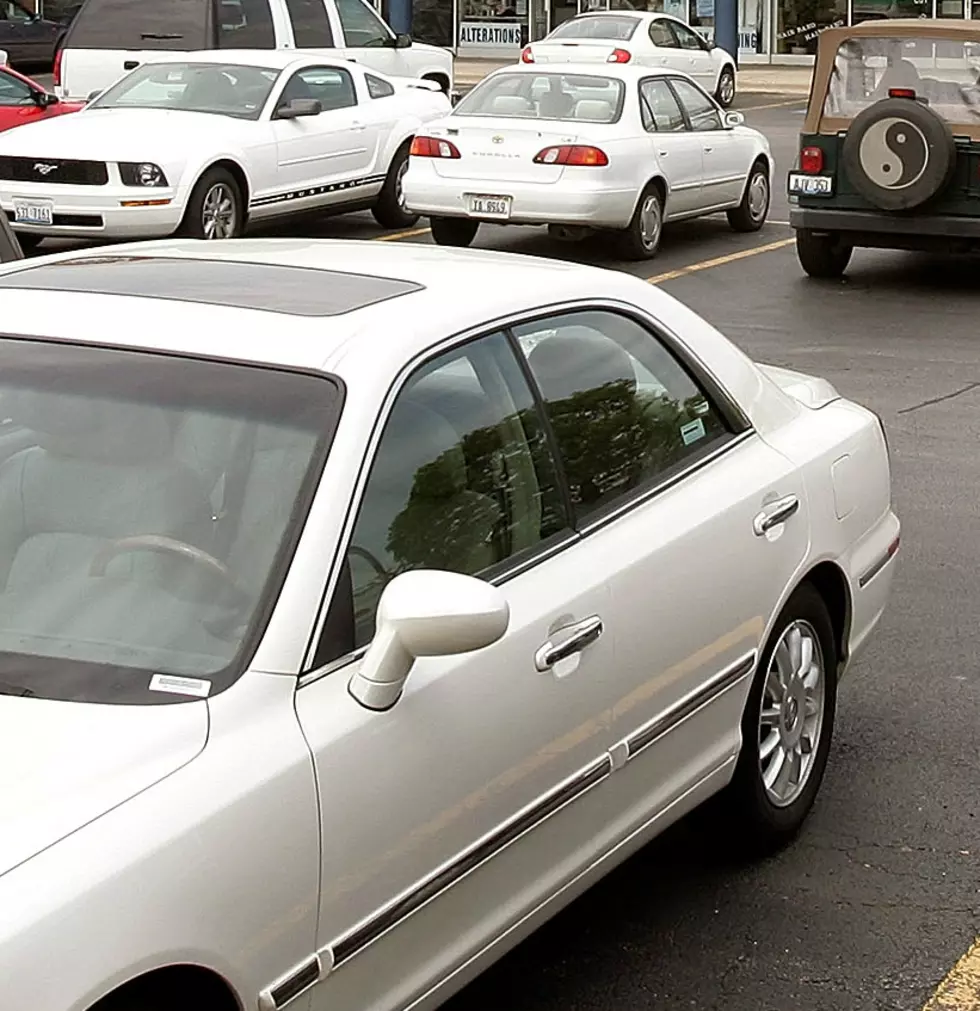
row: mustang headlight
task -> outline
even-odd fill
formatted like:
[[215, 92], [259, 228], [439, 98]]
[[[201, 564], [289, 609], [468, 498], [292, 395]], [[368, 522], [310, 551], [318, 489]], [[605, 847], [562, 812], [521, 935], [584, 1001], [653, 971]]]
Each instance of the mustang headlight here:
[[119, 168], [122, 181], [126, 186], [151, 187], [165, 187], [169, 185], [168, 181], [162, 169], [154, 163], [143, 162], [145, 163], [120, 163]]

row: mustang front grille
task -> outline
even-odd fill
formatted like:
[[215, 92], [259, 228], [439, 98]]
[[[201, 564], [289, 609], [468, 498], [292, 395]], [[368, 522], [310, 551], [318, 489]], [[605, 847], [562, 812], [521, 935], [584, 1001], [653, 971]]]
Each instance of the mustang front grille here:
[[100, 186], [108, 184], [108, 172], [106, 162], [59, 159], [52, 159], [0, 156], [0, 180], [21, 182]]

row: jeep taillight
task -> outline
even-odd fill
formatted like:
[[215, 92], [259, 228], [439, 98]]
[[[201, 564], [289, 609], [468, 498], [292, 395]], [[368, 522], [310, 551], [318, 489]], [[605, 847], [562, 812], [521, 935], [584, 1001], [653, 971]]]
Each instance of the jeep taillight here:
[[802, 149], [800, 157], [800, 168], [803, 173], [808, 174], [816, 174], [822, 171], [824, 163], [824, 157], [822, 149], [816, 146], [809, 146]]

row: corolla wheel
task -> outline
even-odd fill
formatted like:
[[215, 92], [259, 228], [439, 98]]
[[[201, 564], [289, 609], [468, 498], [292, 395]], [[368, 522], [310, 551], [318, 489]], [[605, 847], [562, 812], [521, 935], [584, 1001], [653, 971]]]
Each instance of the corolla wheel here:
[[813, 769], [824, 716], [824, 663], [819, 638], [813, 627], [806, 620], [795, 620], [784, 630], [771, 656], [764, 684], [759, 715], [758, 751], [760, 771], [768, 797], [775, 806], [784, 807], [793, 803], [802, 793]]
[[201, 228], [204, 239], [224, 239], [232, 237], [237, 233], [237, 211], [235, 197], [227, 185], [219, 182], [211, 186], [204, 198], [201, 219]]
[[836, 708], [838, 654], [834, 629], [825, 601], [813, 585], [805, 582], [794, 591], [774, 624], [746, 700], [741, 723], [741, 748], [730, 784], [700, 808], [695, 820], [706, 822], [713, 836], [722, 831], [729, 851], [753, 856], [772, 852], [791, 841], [802, 826], [813, 805], [824, 774], [831, 744]]
[[656, 185], [650, 184], [641, 195], [629, 225], [619, 234], [619, 252], [626, 260], [641, 260], [653, 258], [659, 249], [663, 230], [663, 202]]
[[890, 211], [910, 210], [923, 204], [943, 191], [952, 177], [956, 163], [956, 148], [949, 125], [928, 107], [908, 98], [890, 98], [874, 103], [856, 116], [847, 131], [841, 151], [841, 163], [847, 178], [857, 191], [876, 207]]
[[409, 167], [409, 144], [404, 144], [395, 154], [390, 164], [384, 184], [372, 209], [372, 214], [380, 226], [387, 228], [409, 228], [418, 221], [419, 216], [407, 210], [404, 188], [404, 179]]
[[730, 226], [737, 232], [751, 232], [759, 230], [764, 224], [768, 215], [771, 197], [769, 171], [766, 165], [761, 161], [757, 161], [750, 171], [739, 207], [728, 210], [727, 215]]
[[659, 244], [662, 228], [662, 213], [659, 198], [656, 194], [648, 194], [642, 202], [640, 216], [640, 231], [643, 244], [647, 249], [655, 250]]
[[734, 100], [736, 88], [735, 76], [731, 68], [725, 68], [722, 72], [719, 79], [716, 95], [716, 99], [723, 108], [728, 108]]

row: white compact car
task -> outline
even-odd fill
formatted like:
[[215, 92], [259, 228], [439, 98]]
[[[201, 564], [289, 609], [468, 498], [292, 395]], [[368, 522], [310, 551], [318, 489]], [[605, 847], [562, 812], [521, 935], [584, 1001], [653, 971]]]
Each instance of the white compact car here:
[[793, 838], [812, 806], [828, 760], [839, 684], [886, 608], [899, 540], [885, 437], [878, 418], [814, 377], [757, 365], [667, 293], [624, 273], [505, 254], [390, 244], [272, 240], [145, 243], [23, 261], [0, 268], [0, 727], [0, 973], [3, 1011], [279, 1011], [395, 1011], [433, 1008], [663, 828], [697, 806], [722, 846], [767, 852]]
[[656, 256], [664, 223], [722, 211], [737, 231], [755, 231], [764, 225], [769, 207], [774, 159], [766, 136], [744, 125], [741, 113], [726, 112], [687, 75], [626, 64], [539, 66], [525, 64], [498, 69], [476, 86], [445, 118], [432, 123], [414, 140], [404, 186], [407, 208], [430, 217], [434, 241], [449, 245], [467, 245], [475, 238], [480, 222], [550, 225], [558, 237], [575, 237], [596, 229], [618, 231], [621, 256], [632, 260]]
[[525, 47], [520, 55], [523, 63], [547, 64], [573, 62], [628, 63], [682, 72], [691, 76], [725, 108], [731, 105], [736, 93], [736, 65], [732, 55], [713, 42], [709, 42], [678, 18], [658, 13], [616, 11], [583, 14], [563, 22], [544, 38]]
[[365, 0], [144, 0], [85, 0], [55, 55], [54, 80], [57, 95], [83, 99], [110, 86], [124, 74], [147, 61], [155, 61], [162, 52], [214, 51], [216, 63], [221, 61], [220, 51], [248, 49], [260, 52], [277, 49], [299, 49], [327, 59], [347, 59], [389, 76], [417, 77], [433, 81], [448, 94], [453, 86], [453, 54], [447, 49], [415, 42], [407, 34], [396, 34]]
[[166, 54], [136, 69], [80, 112], [58, 120], [23, 127], [0, 137], [0, 209], [8, 215], [24, 246], [46, 237], [122, 238], [166, 236], [177, 232], [198, 238], [217, 239], [239, 236], [247, 223], [307, 212], [337, 213], [371, 207], [380, 225], [405, 228], [417, 219], [404, 208], [402, 185], [411, 139], [421, 125], [451, 110], [450, 100], [429, 82], [390, 78], [346, 62], [290, 52], [265, 53], [245, 52]]

